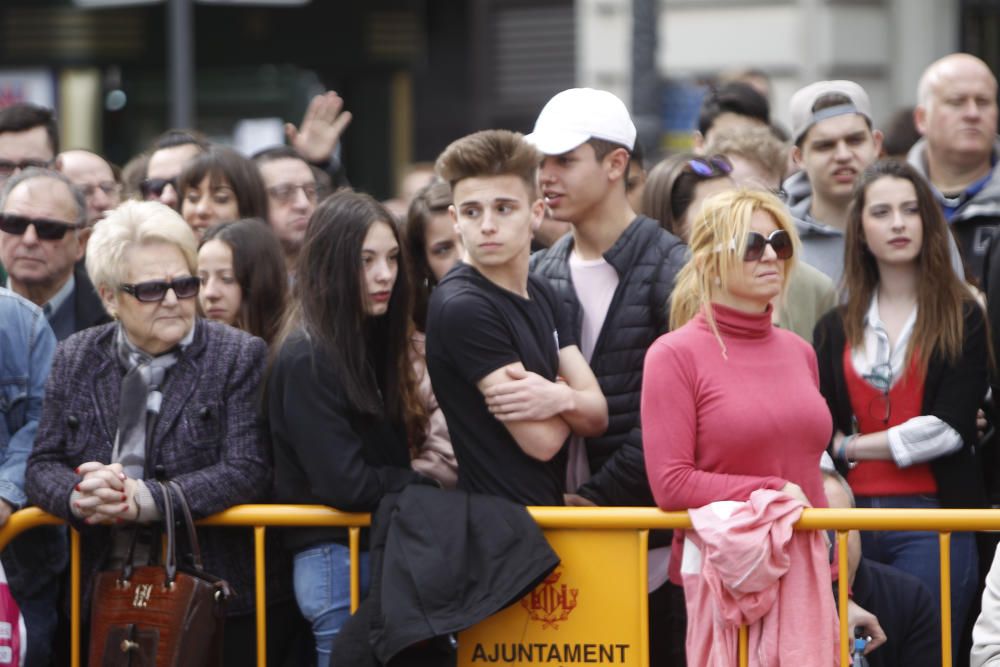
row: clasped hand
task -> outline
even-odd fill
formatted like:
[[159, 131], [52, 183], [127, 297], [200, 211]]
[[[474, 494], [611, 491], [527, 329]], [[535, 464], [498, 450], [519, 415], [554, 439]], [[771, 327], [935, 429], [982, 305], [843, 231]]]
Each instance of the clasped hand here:
[[88, 524], [109, 524], [133, 521], [138, 517], [138, 509], [136, 497], [137, 481], [127, 477], [120, 463], [106, 464], [93, 461], [82, 464], [76, 469], [76, 473], [81, 476], [81, 480], [75, 487], [76, 494], [72, 501], [74, 512]]
[[506, 422], [523, 421], [540, 421], [558, 415], [572, 407], [572, 389], [563, 381], [552, 382], [537, 374], [518, 368], [511, 367], [506, 369], [507, 374], [512, 380], [494, 385], [486, 389], [484, 393], [489, 410], [498, 420]]

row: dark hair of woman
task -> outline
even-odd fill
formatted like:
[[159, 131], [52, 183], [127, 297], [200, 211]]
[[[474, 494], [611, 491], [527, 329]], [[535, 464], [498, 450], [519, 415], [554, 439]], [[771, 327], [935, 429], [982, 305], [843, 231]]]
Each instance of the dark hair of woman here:
[[[682, 229], [685, 214], [695, 200], [695, 189], [700, 182], [717, 178], [727, 178], [732, 168], [728, 166], [728, 171], [721, 170], [712, 164], [712, 160], [720, 160], [719, 164], [724, 165], [729, 162], [722, 156], [701, 156], [691, 153], [679, 153], [665, 158], [651, 169], [648, 174], [641, 202], [641, 213], [660, 222], [661, 227], [683, 239]], [[705, 165], [700, 174], [689, 166], [694, 162]]]
[[288, 295], [288, 276], [280, 243], [271, 228], [264, 220], [257, 218], [249, 218], [220, 224], [207, 229], [201, 241], [201, 246], [211, 240], [222, 241], [230, 247], [233, 257], [233, 272], [241, 291], [240, 314], [237, 323], [238, 327], [265, 340], [270, 347], [279, 333]]
[[265, 184], [256, 164], [236, 151], [223, 146], [213, 145], [208, 150], [193, 157], [185, 165], [178, 178], [178, 186], [179, 202], [183, 200], [188, 189], [199, 185], [205, 177], [209, 176], [209, 183], [212, 188], [228, 184], [235, 193], [239, 217], [267, 219], [268, 205]]
[[[410, 447], [418, 447], [424, 437], [427, 415], [418, 395], [418, 384], [410, 358], [411, 292], [409, 262], [391, 213], [369, 195], [350, 191], [340, 191], [330, 196], [318, 206], [309, 221], [300, 256], [293, 290], [294, 302], [281, 335], [282, 340], [301, 326], [315, 345], [341, 373], [339, 378], [351, 408], [362, 413], [385, 416], [406, 429]], [[400, 248], [397, 275], [385, 315], [375, 318], [367, 316], [363, 294], [365, 290], [362, 248], [369, 229], [379, 222], [390, 227]]]
[[426, 229], [432, 216], [447, 212], [452, 200], [451, 189], [447, 182], [437, 179], [417, 192], [408, 210], [405, 226], [405, 245], [412, 272], [414, 288], [413, 321], [418, 331], [425, 331], [427, 310], [430, 294], [437, 281], [427, 261], [426, 238]]
[[913, 167], [902, 161], [890, 159], [876, 162], [866, 169], [856, 183], [847, 222], [843, 286], [849, 296], [845, 308], [844, 324], [847, 341], [852, 348], [862, 345], [866, 314], [880, 279], [877, 261], [867, 247], [863, 231], [862, 220], [868, 187], [881, 178], [896, 178], [908, 181], [914, 186], [923, 232], [922, 246], [918, 257], [917, 316], [908, 351], [908, 359], [916, 352], [920, 370], [925, 373], [928, 362], [935, 354], [950, 362], [957, 362], [962, 352], [963, 336], [963, 309], [966, 302], [975, 300], [973, 295], [952, 269], [947, 236], [950, 232], [927, 182]]

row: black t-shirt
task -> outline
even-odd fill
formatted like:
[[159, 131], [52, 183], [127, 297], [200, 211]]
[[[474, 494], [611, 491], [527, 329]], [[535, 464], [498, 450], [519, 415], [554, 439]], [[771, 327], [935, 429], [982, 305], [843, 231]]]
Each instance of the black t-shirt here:
[[519, 360], [526, 369], [552, 381], [556, 380], [559, 364], [558, 349], [576, 344], [569, 327], [557, 321], [557, 299], [552, 289], [544, 279], [529, 274], [527, 299], [495, 285], [468, 264], [458, 264], [436, 287], [430, 299], [427, 321], [427, 364], [436, 398], [445, 415], [458, 464], [458, 486], [467, 491], [496, 495], [524, 505], [563, 505], [565, 458], [561, 453], [546, 463], [525, 454], [506, 427], [490, 413], [477, 383], [492, 372]]

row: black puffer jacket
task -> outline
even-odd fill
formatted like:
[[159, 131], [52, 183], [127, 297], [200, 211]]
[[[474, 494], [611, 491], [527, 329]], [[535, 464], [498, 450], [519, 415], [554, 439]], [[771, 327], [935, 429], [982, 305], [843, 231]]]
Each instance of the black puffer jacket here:
[[[580, 488], [579, 494], [601, 505], [653, 505], [643, 460], [640, 426], [640, 399], [644, 358], [650, 343], [667, 331], [669, 316], [668, 300], [676, 275], [687, 259], [687, 247], [678, 238], [662, 229], [657, 221], [638, 215], [603, 257], [617, 270], [620, 280], [595, 347], [590, 365], [608, 402], [609, 425], [604, 435], [586, 440], [592, 479]], [[531, 259], [531, 271], [547, 278], [560, 296], [560, 307], [567, 308], [579, 337], [582, 326], [582, 308], [573, 285], [568, 262], [574, 238], [568, 233], [548, 249], [534, 254]]]

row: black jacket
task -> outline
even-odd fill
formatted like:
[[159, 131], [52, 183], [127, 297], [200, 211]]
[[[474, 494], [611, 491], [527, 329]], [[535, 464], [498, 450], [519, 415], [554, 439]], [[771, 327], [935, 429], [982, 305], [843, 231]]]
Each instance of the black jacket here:
[[852, 587], [853, 599], [858, 605], [876, 615], [887, 637], [886, 643], [866, 656], [870, 667], [934, 667], [941, 664], [941, 649], [938, 606], [930, 592], [921, 580], [902, 570], [861, 557]]
[[[385, 494], [401, 490], [406, 484], [424, 479], [411, 469], [405, 433], [383, 417], [359, 413], [349, 406], [336, 370], [326, 356], [316, 352], [310, 340], [300, 332], [290, 337], [281, 347], [268, 376], [265, 402], [274, 453], [274, 501], [278, 503], [327, 505], [346, 512], [373, 512]], [[303, 528], [287, 533], [286, 544], [294, 552], [319, 543], [334, 541], [346, 543], [346, 529], [324, 528]]]
[[[653, 505], [646, 476], [641, 446], [640, 417], [640, 399], [644, 359], [650, 343], [668, 330], [669, 312], [668, 301], [677, 273], [687, 260], [687, 247], [676, 237], [663, 229], [651, 218], [638, 216], [604, 255], [605, 260], [617, 270], [620, 280], [595, 347], [590, 365], [608, 402], [609, 426], [603, 435], [585, 440], [593, 478], [578, 490], [581, 495], [601, 505]], [[568, 262], [574, 238], [568, 233], [551, 247], [532, 256], [532, 271], [547, 278], [560, 296], [561, 307], [566, 308], [579, 337], [582, 327], [582, 307], [576, 295]]]
[[342, 628], [332, 648], [330, 666], [360, 667], [367, 665], [454, 665], [454, 646], [446, 638], [478, 623], [521, 599], [556, 568], [560, 561], [525, 508], [500, 497], [412, 485], [400, 493], [386, 497], [373, 517], [371, 543], [371, 591], [359, 610]]
[[104, 307], [96, 290], [89, 278], [82, 261], [75, 266], [74, 271], [75, 286], [73, 298], [74, 302], [74, 315], [77, 331], [81, 331], [87, 328], [110, 322], [111, 319]]
[[[957, 431], [963, 440], [963, 447], [955, 453], [935, 459], [929, 462], [938, 487], [938, 495], [943, 508], [973, 508], [985, 506], [986, 498], [976, 450], [976, 413], [987, 391], [988, 381], [987, 373], [988, 361], [985, 319], [981, 308], [972, 300], [964, 305], [964, 338], [961, 358], [953, 365], [935, 354], [930, 358], [925, 380], [921, 414], [936, 416]], [[814, 341], [819, 369], [820, 389], [827, 402], [834, 420], [834, 429], [847, 434], [852, 432], [851, 422], [852, 410], [843, 368], [843, 356], [846, 340], [843, 322], [843, 306], [827, 312], [815, 328]]]

